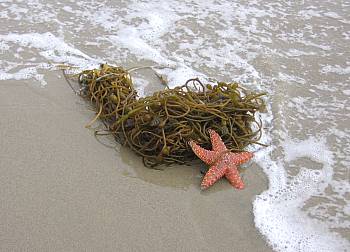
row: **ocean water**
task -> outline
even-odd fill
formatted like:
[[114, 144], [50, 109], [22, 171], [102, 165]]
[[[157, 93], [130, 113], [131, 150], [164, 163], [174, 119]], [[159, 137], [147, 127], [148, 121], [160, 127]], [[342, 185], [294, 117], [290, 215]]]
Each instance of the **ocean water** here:
[[[103, 62], [124, 66], [159, 65], [170, 67], [161, 71], [167, 78], [171, 86], [182, 85], [187, 78], [197, 77], [239, 81], [248, 88], [268, 91], [268, 113], [262, 115], [265, 129], [262, 141], [270, 145], [266, 148], [255, 148], [256, 156], [255, 161], [262, 167], [269, 181], [268, 189], [253, 200], [255, 226], [275, 251], [350, 251], [350, 146], [350, 14], [350, 1], [200, 1], [196, 0], [143, 1], [125, 0], [113, 1], [91, 0], [80, 1], [0, 0], [0, 80], [14, 79], [19, 80], [34, 79], [39, 88], [54, 84], [45, 82], [45, 72], [62, 63], [85, 68], [94, 67]], [[136, 79], [136, 84], [141, 94], [150, 83], [146, 80]]]

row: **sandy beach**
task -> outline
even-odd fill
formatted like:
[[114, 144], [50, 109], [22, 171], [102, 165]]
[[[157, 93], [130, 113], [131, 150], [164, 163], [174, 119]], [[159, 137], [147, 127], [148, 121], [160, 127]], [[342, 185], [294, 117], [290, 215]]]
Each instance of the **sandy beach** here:
[[[350, 252], [350, 185], [349, 181], [350, 153], [350, 72], [349, 53], [350, 35], [349, 3], [345, 1], [258, 1], [228, 0], [213, 1], [193, 0], [144, 1], [132, 0], [115, 1], [95, 0], [41, 0], [16, 1], [0, 0], [0, 251], [203, 251]], [[239, 83], [248, 90], [266, 93], [266, 113], [258, 113], [257, 117], [263, 121], [263, 133], [260, 141], [269, 147], [248, 146], [256, 154], [241, 174], [246, 185], [245, 190], [234, 190], [224, 178], [204, 193], [200, 189], [202, 176], [198, 162], [188, 166], [172, 166], [162, 171], [145, 168], [140, 158], [126, 148], [119, 145], [110, 137], [95, 138], [93, 130], [84, 127], [97, 115], [94, 108], [86, 101], [73, 93], [57, 66], [68, 65], [79, 71], [98, 67], [102, 62], [126, 68], [155, 65], [163, 67], [156, 71], [167, 79], [170, 88], [184, 84], [188, 79], [199, 77], [204, 84], [214, 80]], [[140, 97], [165, 88], [153, 73], [146, 70], [133, 73], [135, 87]]]
[[42, 89], [33, 81], [0, 81], [1, 140], [0, 145], [0, 198], [1, 202], [0, 217], [0, 251], [260, 251], [271, 251], [254, 226], [251, 202], [255, 196], [267, 188], [267, 181], [260, 168], [253, 162], [246, 170], [243, 175], [247, 184], [246, 190], [234, 190], [224, 179], [206, 192], [200, 192], [201, 175], [198, 166], [174, 166], [161, 171], [144, 168], [140, 159], [124, 147], [108, 148], [96, 140], [92, 131], [83, 127], [95, 115], [87, 103], [72, 92], [59, 71], [45, 72], [45, 78], [52, 84]]

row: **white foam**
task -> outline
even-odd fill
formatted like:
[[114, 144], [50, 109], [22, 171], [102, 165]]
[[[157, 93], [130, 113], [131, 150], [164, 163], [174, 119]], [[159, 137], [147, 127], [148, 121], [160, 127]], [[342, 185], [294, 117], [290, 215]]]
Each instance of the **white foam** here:
[[302, 16], [306, 19], [310, 19], [314, 17], [320, 17], [323, 15], [317, 11], [310, 9], [309, 10], [305, 10], [299, 11], [299, 13], [298, 14]]
[[9, 45], [6, 43], [4, 42], [6, 41], [0, 41], [0, 54], [2, 54], [6, 51], [10, 49]]
[[[345, 251], [348, 247], [349, 243], [338, 235], [329, 231], [328, 227], [325, 224], [314, 219], [310, 219], [302, 209], [304, 204], [311, 196], [321, 192], [328, 186], [332, 179], [333, 171], [332, 166], [334, 162], [332, 156], [332, 152], [328, 150], [324, 139], [320, 140], [311, 137], [303, 141], [288, 140], [284, 143], [283, 147], [285, 154], [285, 162], [271, 159], [269, 153], [264, 152], [264, 155], [257, 155], [257, 161], [264, 169], [269, 178], [270, 184], [269, 189], [257, 197], [254, 202], [254, 210], [255, 222], [261, 233], [267, 236], [269, 242], [275, 250], [280, 251], [292, 252], [297, 251]], [[301, 168], [299, 172], [296, 176], [289, 178], [285, 172], [284, 163], [289, 163], [301, 157], [305, 157], [322, 164], [323, 166], [321, 170], [315, 170], [311, 167]], [[270, 153], [274, 150], [270, 147]]]
[[335, 19], [339, 19], [342, 17], [340, 16], [335, 12], [327, 12], [323, 14], [328, 17], [330, 17]]
[[201, 73], [198, 72], [193, 69], [182, 64], [177, 64], [179, 65], [174, 68], [169, 68], [161, 70], [160, 72], [166, 76], [167, 76], [167, 79], [169, 87], [172, 88], [176, 86], [184, 85], [185, 84], [187, 80], [194, 78], [207, 79], [207, 77]]
[[144, 97], [145, 95], [145, 87], [149, 85], [151, 83], [148, 80], [141, 78], [133, 76], [132, 79], [135, 86], [135, 88], [137, 91], [138, 96], [140, 97]]
[[18, 80], [23, 80], [30, 79], [32, 78], [36, 80], [43, 86], [47, 85], [47, 83], [44, 79], [44, 75], [43, 74], [39, 74], [36, 67], [27, 67], [29, 68], [24, 68], [15, 73], [11, 73], [3, 72], [4, 71], [0, 70], [0, 80], [11, 80], [9, 79]]
[[16, 49], [18, 53], [14, 55], [18, 59], [30, 61], [34, 59], [32, 58], [28, 59], [22, 58], [21, 53], [25, 53], [24, 48], [28, 48], [37, 49], [38, 54], [44, 62], [33, 63], [34, 67], [24, 67], [26, 63], [22, 65], [22, 68], [15, 72], [0, 71], [0, 79], [3, 80], [11, 79], [20, 80], [33, 78], [39, 81], [42, 85], [46, 85], [43, 74], [38, 73], [38, 69], [49, 69], [48, 63], [61, 63], [86, 68], [91, 67], [97, 64], [97, 60], [90, 57], [79, 50], [65, 43], [63, 39], [55, 36], [52, 33], [48, 32], [46, 33], [27, 33], [21, 34], [15, 33], [11, 33], [4, 35], [0, 35], [1, 47], [4, 51], [10, 49], [10, 43], [20, 47]]
[[342, 91], [345, 95], [349, 95], [350, 97], [350, 89], [345, 89], [347, 90], [342, 90]]
[[[263, 168], [269, 179], [269, 189], [257, 197], [254, 203], [255, 224], [273, 247], [279, 251], [342, 251], [348, 244], [336, 234], [330, 233], [329, 228], [349, 227], [349, 222], [344, 221], [350, 210], [337, 202], [347, 202], [345, 194], [350, 189], [347, 181], [334, 179], [341, 166], [349, 167], [347, 156], [350, 150], [344, 143], [350, 134], [338, 126], [336, 116], [348, 109], [344, 98], [322, 96], [323, 92], [336, 92], [342, 95], [350, 95], [349, 89], [345, 86], [349, 72], [348, 62], [343, 64], [346, 53], [338, 50], [346, 47], [350, 35], [343, 23], [349, 23], [343, 12], [322, 2], [317, 6], [305, 2], [301, 11], [293, 5], [280, 2], [267, 3], [236, 1], [159, 1], [144, 1], [128, 0], [117, 5], [113, 2], [107, 5], [99, 0], [89, 2], [72, 0], [61, 4], [62, 8], [57, 8], [52, 3], [33, 0], [15, 2], [1, 0], [0, 18], [9, 19], [17, 25], [19, 31], [8, 31], [0, 36], [0, 79], [24, 79], [33, 78], [45, 84], [42, 68], [47, 70], [47, 63], [65, 63], [87, 68], [95, 66], [103, 60], [84, 52], [94, 52], [104, 58], [103, 62], [141, 64], [161, 65], [170, 67], [158, 71], [167, 77], [170, 87], [184, 84], [187, 79], [197, 77], [203, 78], [220, 76], [242, 82], [259, 90], [270, 91], [268, 111], [275, 110], [276, 118], [270, 113], [262, 116], [266, 129], [273, 128], [272, 137], [265, 132], [261, 141], [271, 145], [267, 148], [257, 149], [256, 159]], [[311, 164], [306, 167], [297, 167], [297, 175], [289, 175], [288, 167], [301, 158], [307, 158]], [[144, 96], [144, 87], [149, 84], [147, 80], [135, 78], [135, 84], [140, 95]], [[305, 209], [306, 201], [316, 195], [325, 201]], [[296, 129], [306, 140], [297, 140], [290, 137]], [[327, 77], [337, 75], [338, 82], [327, 83]], [[305, 22], [303, 27], [295, 27], [295, 18]], [[305, 127], [303, 122], [313, 120], [313, 128]], [[326, 136], [334, 137], [336, 144], [327, 143]], [[309, 136], [319, 127], [318, 138]], [[324, 192], [329, 186], [334, 193], [330, 196]], [[20, 30], [29, 23], [28, 34]], [[331, 65], [328, 61], [334, 57], [338, 64]], [[294, 87], [284, 91], [283, 86], [289, 84]], [[271, 137], [285, 139], [282, 144]], [[283, 148], [279, 156], [275, 158], [278, 148]], [[279, 99], [281, 93], [288, 102]], [[328, 130], [322, 129], [326, 120]], [[321, 76], [322, 82], [317, 80], [317, 73]], [[330, 208], [336, 212], [332, 217]]]
[[[161, 52], [147, 43], [147, 42], [140, 37], [138, 30], [132, 27], [130, 27], [119, 31], [119, 35], [117, 36], [112, 35], [108, 37], [111, 42], [111, 43], [115, 43], [120, 45], [123, 48], [131, 50], [133, 53], [141, 57], [152, 60], [160, 64], [167, 64], [168, 62]], [[132, 43], [129, 42], [132, 41]]]
[[282, 72], [280, 72], [279, 75], [280, 80], [290, 83], [293, 82], [300, 84], [304, 84], [306, 83], [305, 79], [302, 78], [294, 75], [290, 75]]
[[69, 6], [63, 6], [62, 9], [67, 12], [72, 13], [74, 13], [73, 9]]
[[55, 36], [51, 32], [41, 33], [30, 33], [22, 34], [10, 33], [6, 35], [0, 35], [0, 39], [3, 41], [11, 42], [15, 43], [24, 47], [41, 49], [45, 50], [41, 52], [41, 54], [48, 55], [52, 55], [47, 59], [56, 59], [64, 53], [79, 56], [87, 60], [93, 61], [93, 59], [87, 55], [67, 44], [61, 39]]
[[330, 66], [332, 65], [326, 65], [328, 66], [324, 66], [321, 70], [321, 73], [325, 74], [330, 73], [335, 73], [341, 75], [346, 75], [350, 74], [350, 66], [346, 67], [342, 67], [338, 65]]

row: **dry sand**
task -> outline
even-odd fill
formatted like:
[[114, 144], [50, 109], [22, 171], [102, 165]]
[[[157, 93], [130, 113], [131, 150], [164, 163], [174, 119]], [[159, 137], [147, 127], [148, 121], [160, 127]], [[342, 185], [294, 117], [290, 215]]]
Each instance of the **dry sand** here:
[[202, 193], [199, 188], [201, 178], [199, 167], [178, 166], [162, 171], [148, 169], [142, 166], [141, 159], [126, 149], [119, 146], [115, 149], [106, 147], [96, 140], [92, 131], [83, 127], [94, 115], [85, 101], [74, 95], [59, 72], [48, 72], [45, 77], [49, 85], [43, 88], [38, 86], [34, 81], [0, 81], [0, 202], [0, 251], [257, 251], [262, 252], [271, 250], [254, 227], [252, 208], [252, 201], [256, 195], [266, 189], [267, 181], [259, 167], [253, 162], [244, 173], [247, 188], [240, 191], [233, 189], [224, 179], [207, 191]]

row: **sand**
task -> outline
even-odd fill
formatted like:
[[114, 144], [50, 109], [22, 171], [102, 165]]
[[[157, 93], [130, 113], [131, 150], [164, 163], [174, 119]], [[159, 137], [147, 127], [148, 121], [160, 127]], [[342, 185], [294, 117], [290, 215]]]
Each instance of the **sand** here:
[[[231, 187], [227, 181], [222, 180], [209, 190], [201, 193], [199, 186], [202, 178], [198, 166], [174, 166], [163, 171], [152, 170], [143, 167], [141, 159], [123, 147], [109, 148], [99, 142], [94, 136], [92, 131], [83, 126], [93, 118], [94, 113], [86, 102], [72, 92], [59, 72], [48, 72], [44, 75], [49, 85], [41, 87], [34, 81], [29, 80], [21, 81], [0, 81], [0, 202], [0, 251], [7, 251], [260, 251], [271, 251], [254, 226], [252, 210], [252, 201], [255, 196], [267, 188], [267, 180], [259, 167], [253, 161], [243, 174], [247, 189], [239, 191]], [[108, 139], [108, 144], [114, 144]]]

